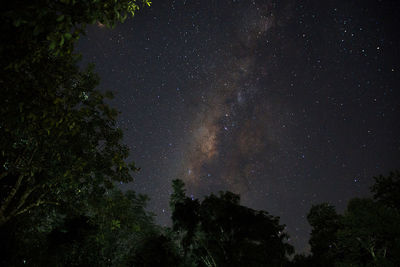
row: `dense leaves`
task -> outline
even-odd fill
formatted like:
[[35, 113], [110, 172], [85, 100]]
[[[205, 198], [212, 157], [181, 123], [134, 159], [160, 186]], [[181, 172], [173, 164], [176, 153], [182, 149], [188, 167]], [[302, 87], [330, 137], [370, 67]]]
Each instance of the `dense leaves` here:
[[172, 212], [172, 228], [163, 228], [155, 225], [152, 215], [145, 210], [147, 198], [130, 191], [122, 192], [114, 184], [133, 181], [132, 173], [138, 170], [133, 163], [127, 163], [128, 149], [122, 142], [122, 132], [116, 125], [117, 112], [105, 103], [105, 98], [112, 98], [112, 92], [101, 93], [95, 89], [100, 80], [93, 71], [93, 65], [81, 70], [79, 66], [79, 55], [74, 54], [74, 43], [84, 31], [86, 25], [95, 23], [111, 27], [132, 15], [141, 7], [151, 5], [150, 0], [49, 0], [25, 1], [17, 0], [4, 3], [0, 12], [0, 28], [3, 37], [0, 46], [0, 88], [1, 92], [0, 119], [0, 236], [1, 266], [29, 265], [34, 266], [400, 266], [400, 172], [394, 172], [387, 176], [375, 177], [375, 183], [372, 187], [373, 198], [350, 200], [344, 214], [339, 215], [333, 206], [326, 203], [313, 206], [307, 217], [312, 228], [310, 241], [311, 255], [296, 255], [289, 261], [294, 248], [287, 243], [288, 236], [278, 217], [240, 205], [240, 196], [230, 192], [207, 195], [202, 201], [187, 197], [182, 180], [174, 180], [170, 204]]
[[125, 266], [139, 255], [135, 252], [142, 249], [140, 245], [160, 234], [160, 228], [154, 225], [152, 217], [144, 209], [147, 198], [130, 192], [123, 193], [118, 190], [114, 189], [107, 191], [105, 198], [99, 198], [99, 203], [88, 207], [77, 207], [70, 203], [60, 206], [52, 207], [41, 206], [30, 213], [19, 216], [13, 222], [2, 227], [0, 233], [2, 242], [0, 248], [4, 255], [0, 262], [2, 266], [16, 266], [24, 262], [34, 266]]
[[157, 230], [150, 215], [144, 211], [145, 199], [132, 193], [123, 193], [115, 188], [115, 183], [133, 181], [132, 172], [138, 170], [133, 163], [127, 163], [128, 149], [122, 142], [122, 133], [116, 124], [117, 112], [105, 103], [105, 97], [112, 98], [112, 93], [102, 93], [96, 90], [99, 79], [93, 72], [93, 65], [82, 70], [78, 65], [80, 56], [73, 53], [74, 43], [89, 23], [101, 23], [111, 27], [116, 23], [124, 21], [127, 14], [136, 12], [141, 6], [150, 4], [148, 0], [138, 1], [84, 1], [64, 0], [56, 1], [40, 0], [36, 1], [9, 1], [2, 6], [0, 24], [3, 38], [0, 44], [0, 88], [1, 92], [0, 119], [0, 228], [2, 252], [1, 265], [10, 266], [26, 263], [39, 266], [80, 265], [90, 266], [107, 265], [124, 265], [135, 245], [149, 233]]
[[258, 211], [239, 205], [239, 196], [230, 192], [220, 192], [219, 196], [213, 195], [208, 196], [201, 202], [184, 196], [183, 182], [179, 180], [173, 181], [174, 189], [171, 199], [173, 226], [174, 231], [176, 231], [184, 259], [198, 266], [280, 266], [288, 261], [287, 256], [293, 252], [293, 248], [286, 242], [288, 236], [284, 231], [284, 226], [279, 224], [279, 218], [270, 215], [264, 211]]
[[113, 180], [127, 182], [133, 180], [128, 170], [137, 170], [133, 165], [127, 165], [124, 160], [128, 157], [128, 148], [121, 144], [122, 133], [115, 125], [117, 112], [104, 103], [105, 95], [95, 90], [98, 80], [91, 67], [83, 71], [78, 68], [79, 56], [72, 54], [73, 44], [87, 23], [101, 22], [110, 25], [125, 19], [127, 13], [138, 8], [138, 3], [134, 1], [36, 1], [28, 3], [17, 1], [9, 1], [1, 13], [1, 21], [0, 26], [4, 35], [8, 37], [0, 44], [1, 64], [0, 83], [2, 95], [0, 115], [0, 182], [0, 226], [16, 216], [44, 204], [60, 205], [60, 200], [78, 201], [79, 195], [103, 193], [102, 188], [111, 188]]
[[390, 174], [388, 177], [380, 176], [375, 179], [375, 183], [372, 187], [372, 191], [375, 199], [367, 198], [362, 199], [356, 198], [349, 201], [347, 208], [343, 215], [338, 215], [333, 206], [326, 204], [314, 205], [307, 217], [312, 227], [310, 242], [312, 255], [310, 257], [298, 256], [294, 262], [301, 266], [400, 266], [400, 215], [397, 204], [398, 186], [398, 172]]
[[341, 216], [337, 214], [335, 208], [327, 203], [317, 205], [313, 206], [307, 216], [307, 218], [312, 228], [311, 236], [309, 242], [311, 246], [311, 251], [317, 261], [321, 264], [325, 266], [332, 266], [336, 253], [337, 239], [336, 234], [340, 226], [340, 222]]
[[1, 51], [2, 59], [1, 65], [3, 70], [6, 69], [23, 70], [30, 64], [45, 60], [49, 54], [59, 55], [72, 53], [74, 41], [83, 33], [87, 24], [100, 23], [107, 26], [112, 27], [118, 22], [123, 22], [129, 14], [133, 15], [143, 5], [149, 6], [152, 3], [148, 0], [66, 0], [50, 0], [28, 1], [17, 0], [5, 2], [2, 7], [0, 27], [3, 35], [7, 37], [2, 39]]
[[374, 177], [375, 183], [371, 188], [371, 190], [374, 194], [374, 199], [389, 207], [397, 209], [397, 211], [400, 211], [400, 171], [395, 171], [386, 176], [381, 175], [377, 177]]

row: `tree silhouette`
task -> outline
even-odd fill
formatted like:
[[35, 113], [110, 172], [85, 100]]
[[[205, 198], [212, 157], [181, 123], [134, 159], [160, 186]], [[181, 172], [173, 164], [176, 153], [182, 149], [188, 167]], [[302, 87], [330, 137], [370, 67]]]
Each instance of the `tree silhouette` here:
[[374, 193], [374, 197], [377, 201], [382, 203], [386, 206], [397, 209], [400, 213], [400, 171], [393, 171], [386, 177], [382, 175], [375, 177], [375, 184], [371, 188], [372, 193]]
[[399, 172], [392, 172], [388, 177], [380, 176], [375, 178], [375, 184], [370, 188], [374, 195], [374, 199], [368, 198], [361, 199], [355, 198], [350, 200], [343, 215], [338, 215], [334, 207], [326, 203], [313, 206], [310, 211], [307, 217], [312, 229], [310, 240], [311, 250], [312, 254], [311, 257], [303, 257], [299, 256], [293, 261], [300, 266], [306, 263], [310, 266], [400, 266], [400, 215], [398, 207]]
[[287, 261], [287, 255], [293, 252], [293, 247], [286, 243], [287, 235], [284, 231], [284, 225], [279, 225], [279, 217], [274, 217], [263, 211], [257, 211], [240, 205], [240, 196], [230, 192], [220, 192], [219, 196], [213, 195], [207, 196], [201, 203], [197, 200], [193, 200], [187, 197], [183, 197], [183, 182], [176, 179], [173, 183], [174, 187], [171, 204], [173, 211], [172, 217], [174, 229], [180, 239], [184, 258], [189, 258], [197, 266], [280, 266]]
[[41, 205], [59, 205], [68, 198], [72, 200], [90, 192], [100, 192], [96, 187], [111, 187], [113, 181], [132, 181], [129, 170], [136, 170], [135, 166], [124, 163], [128, 153], [128, 148], [121, 144], [122, 133], [115, 125], [117, 112], [104, 103], [104, 97], [112, 97], [111, 93], [102, 94], [95, 89], [99, 80], [90, 67], [86, 70], [81, 70], [78, 66], [79, 55], [73, 54], [73, 46], [87, 24], [99, 21], [110, 26], [125, 19], [127, 14], [138, 9], [140, 3], [150, 3], [146, 1], [59, 1], [42, 0], [33, 2], [9, 1], [2, 7], [0, 19], [0, 28], [5, 37], [0, 44], [1, 61], [0, 66], [0, 81], [2, 88], [0, 116], [0, 226], [19, 215], [26, 213]]
[[327, 203], [323, 203], [321, 204], [312, 206], [307, 216], [308, 221], [312, 228], [312, 230], [309, 242], [311, 246], [311, 251], [314, 257], [315, 262], [322, 266], [333, 266], [333, 261], [337, 254], [336, 250], [337, 244], [337, 238], [336, 234], [340, 226], [341, 220], [340, 222], [341, 216], [337, 214], [335, 208], [331, 205]]
[[128, 251], [139, 237], [154, 228], [151, 217], [143, 208], [145, 202], [140, 196], [115, 191], [113, 183], [133, 181], [132, 172], [138, 170], [133, 163], [127, 163], [128, 149], [122, 142], [122, 132], [116, 125], [117, 112], [105, 103], [105, 98], [112, 98], [112, 92], [102, 93], [96, 90], [99, 80], [91, 65], [85, 69], [79, 66], [80, 55], [74, 54], [74, 44], [88, 24], [101, 23], [111, 27], [116, 23], [124, 21], [129, 13], [133, 14], [140, 6], [150, 4], [148, 0], [95, 1], [89, 0], [75, 1], [63, 0], [57, 1], [43, 0], [27, 2], [18, 0], [4, 3], [0, 12], [0, 28], [4, 37], [0, 45], [0, 81], [2, 93], [0, 111], [0, 221], [1, 249], [8, 257], [2, 257], [0, 265], [12, 266], [24, 263], [35, 265], [81, 265], [90, 266], [103, 265], [107, 262], [124, 263]]

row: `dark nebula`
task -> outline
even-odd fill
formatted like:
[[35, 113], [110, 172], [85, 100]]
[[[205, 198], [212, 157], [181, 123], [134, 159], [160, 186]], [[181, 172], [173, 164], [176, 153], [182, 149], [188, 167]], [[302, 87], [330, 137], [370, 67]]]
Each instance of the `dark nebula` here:
[[218, 1], [154, 1], [151, 8], [141, 10], [134, 18], [112, 30], [99, 26], [90, 28], [79, 44], [85, 62], [94, 62], [102, 80], [101, 89], [115, 90], [117, 97], [111, 102], [121, 113], [119, 124], [125, 133], [124, 140], [131, 148], [131, 157], [142, 170], [136, 176], [136, 182], [121, 186], [148, 194], [152, 198], [149, 208], [157, 214], [157, 222], [168, 226], [170, 215], [168, 205], [172, 179], [181, 178], [187, 185], [187, 193], [197, 198], [209, 193], [226, 190], [241, 194], [243, 204], [281, 217], [297, 250], [307, 250], [309, 227], [305, 217], [312, 204], [329, 201], [343, 211], [347, 200], [353, 197], [367, 195], [374, 175], [385, 174], [400, 166], [399, 88], [400, 82], [399, 18], [400, 6], [396, 1], [248, 1], [230, 0]]

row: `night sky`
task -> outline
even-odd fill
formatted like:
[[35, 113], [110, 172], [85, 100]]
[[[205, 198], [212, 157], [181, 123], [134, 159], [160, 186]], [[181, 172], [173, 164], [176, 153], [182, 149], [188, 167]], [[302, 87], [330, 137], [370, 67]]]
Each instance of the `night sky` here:
[[252, 208], [265, 210], [281, 219], [287, 226], [291, 241], [299, 251], [306, 251], [310, 228], [305, 217], [312, 204], [329, 201], [342, 212], [349, 198], [367, 196], [375, 175], [386, 174], [400, 166], [400, 29], [400, 4], [396, 1], [284, 1], [194, 0], [154, 1], [151, 8], [142, 9], [135, 17], [111, 30], [100, 25], [89, 27], [86, 36], [79, 41], [78, 49], [83, 55], [83, 63], [94, 62], [101, 79], [100, 90], [113, 90], [117, 95], [110, 103], [121, 112], [118, 124], [124, 131], [124, 141], [131, 149], [131, 157], [142, 170], [135, 175], [135, 183], [121, 185], [123, 189], [132, 189], [150, 196], [149, 210], [157, 214], [157, 222], [163, 225], [170, 225], [169, 197], [172, 179], [181, 178], [187, 185], [187, 194], [197, 198], [226, 189], [241, 195], [241, 203]]

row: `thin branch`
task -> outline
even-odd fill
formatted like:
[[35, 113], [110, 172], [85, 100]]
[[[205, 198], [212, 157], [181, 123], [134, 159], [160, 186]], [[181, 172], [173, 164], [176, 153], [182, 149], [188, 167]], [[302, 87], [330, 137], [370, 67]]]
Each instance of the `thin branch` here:
[[49, 204], [56, 205], [56, 206], [61, 205], [57, 202], [47, 201], [42, 201], [44, 200], [40, 201], [39, 201], [30, 205], [26, 207], [22, 210], [16, 213], [14, 216], [16, 216], [24, 213], [35, 207], [45, 204]]
[[[24, 205], [26, 200], [34, 191], [40, 187], [42, 187], [38, 185], [34, 187], [29, 190], [26, 191], [21, 198], [20, 197], [19, 203], [16, 209], [15, 210], [17, 211]], [[39, 200], [44, 197], [45, 193], [44, 193], [37, 199]]]
[[[2, 204], [0, 208], [0, 212], [3, 213], [7, 208], [12, 200], [19, 190], [21, 186], [24, 175], [21, 173], [18, 177], [17, 181], [13, 188], [5, 200]], [[29, 166], [31, 163], [33, 159], [33, 157], [37, 150], [37, 148], [35, 148], [35, 149], [32, 153], [27, 165]], [[34, 187], [29, 194], [34, 190], [37, 188], [35, 187]], [[26, 148], [24, 152], [25, 154], [26, 150]], [[24, 201], [26, 199], [25, 197]]]
[[14, 216], [16, 216], [26, 212], [35, 207], [39, 206], [45, 202], [40, 200], [36, 202], [31, 204], [32, 205], [29, 205], [20, 211], [15, 213]]
[[18, 191], [21, 185], [22, 181], [24, 177], [24, 175], [22, 174], [20, 174], [16, 183], [11, 191], [5, 200], [0, 208], [0, 212], [4, 212], [6, 208], [7, 208], [11, 201]]

